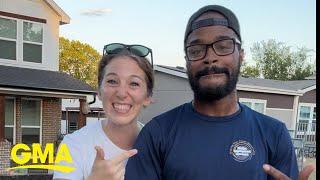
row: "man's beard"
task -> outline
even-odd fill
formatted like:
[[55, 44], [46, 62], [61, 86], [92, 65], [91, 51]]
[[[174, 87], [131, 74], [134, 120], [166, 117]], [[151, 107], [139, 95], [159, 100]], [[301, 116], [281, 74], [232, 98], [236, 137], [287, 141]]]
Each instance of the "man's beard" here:
[[[187, 71], [189, 82], [192, 89], [194, 93], [194, 99], [198, 101], [204, 103], [208, 103], [219, 100], [231, 93], [235, 88], [237, 83], [240, 69], [240, 60], [237, 68], [236, 68], [230, 73], [227, 68], [223, 68], [215, 66], [205, 68], [197, 72], [196, 72], [194, 76], [191, 73], [189, 69]], [[208, 75], [211, 73], [224, 73], [226, 77], [226, 81], [224, 84], [220, 85], [201, 86], [199, 82], [199, 81], [202, 76]]]

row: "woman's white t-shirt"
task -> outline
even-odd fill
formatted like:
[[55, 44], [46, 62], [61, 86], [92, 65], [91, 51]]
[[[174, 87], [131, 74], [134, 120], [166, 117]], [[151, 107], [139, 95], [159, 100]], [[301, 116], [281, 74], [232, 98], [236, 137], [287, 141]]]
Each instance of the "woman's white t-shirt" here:
[[63, 173], [59, 171], [55, 171], [54, 174], [53, 179], [57, 179], [62, 178], [60, 179], [80, 180], [85, 179], [90, 175], [91, 171], [96, 155], [96, 151], [94, 147], [99, 146], [103, 148], [105, 155], [105, 159], [109, 159], [119, 154], [124, 151], [115, 145], [107, 136], [104, 132], [102, 126], [102, 121], [98, 121], [90, 124], [76, 131], [71, 134], [66, 135], [61, 143], [65, 143], [67, 146], [73, 161], [71, 164], [67, 162], [63, 161], [55, 165], [62, 165], [75, 167], [75, 170], [69, 173]]

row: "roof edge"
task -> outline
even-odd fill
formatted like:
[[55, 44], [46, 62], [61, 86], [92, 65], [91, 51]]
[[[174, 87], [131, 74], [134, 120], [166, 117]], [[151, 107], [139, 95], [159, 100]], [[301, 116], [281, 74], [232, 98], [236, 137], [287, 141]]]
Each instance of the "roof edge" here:
[[62, 10], [53, 0], [45, 0], [46, 3], [61, 17], [60, 21], [60, 25], [69, 24], [70, 22], [70, 18], [67, 14], [67, 13]]
[[[249, 85], [239, 84], [238, 82], [237, 86], [237, 90], [249, 91], [258, 92], [263, 92], [267, 93], [280, 94], [293, 95], [302, 96], [303, 94], [303, 92], [299, 91], [289, 90], [274, 88], [258, 86]], [[177, 71], [167, 68], [155, 65], [154, 68], [154, 70], [173, 75], [184, 78], [188, 78], [186, 74], [186, 73], [181, 72]]]
[[250, 91], [256, 92], [260, 92], [276, 94], [283, 94], [288, 95], [301, 96], [304, 94], [298, 91], [291, 90], [287, 90], [275, 88], [266, 87], [258, 86], [249, 85], [237, 84], [237, 90]]
[[316, 84], [311, 86], [310, 86], [303, 89], [298, 90], [299, 92], [303, 93], [303, 94], [312, 90], [315, 90], [316, 88]]
[[7, 88], [21, 90], [29, 91], [27, 90], [36, 91], [42, 91], [47, 92], [52, 91], [62, 93], [69, 93], [86, 94], [93, 94], [97, 92], [93, 90], [92, 91], [90, 90], [79, 90], [63, 89], [54, 89], [44, 88], [30, 87], [14, 86], [6, 85], [2, 85], [1, 84], [0, 89], [3, 88]]
[[72, 98], [86, 99], [88, 94], [89, 95], [93, 93], [77, 93], [67, 92], [49, 91], [34, 90], [26, 89], [20, 89], [0, 87], [0, 91], [1, 93], [11, 95], [11, 94], [15, 95], [19, 95], [38, 96], [52, 97], [65, 98]]
[[155, 65], [154, 67], [154, 71], [155, 70], [165, 73], [173, 75], [184, 78], [188, 79], [187, 78], [189, 77], [186, 75], [187, 74], [179, 71], [177, 71], [170, 69]]

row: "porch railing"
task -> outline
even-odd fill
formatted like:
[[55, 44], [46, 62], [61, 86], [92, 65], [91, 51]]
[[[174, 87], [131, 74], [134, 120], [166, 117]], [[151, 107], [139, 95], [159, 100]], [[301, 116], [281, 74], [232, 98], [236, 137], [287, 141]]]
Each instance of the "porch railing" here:
[[295, 138], [303, 139], [304, 143], [311, 144], [316, 144], [316, 123], [310, 123], [298, 122], [296, 126]]
[[316, 156], [316, 123], [306, 123], [298, 122], [296, 126], [296, 130], [289, 130], [289, 133], [292, 139], [293, 144], [295, 149], [298, 162], [299, 169], [301, 170], [301, 169], [303, 165], [304, 158], [315, 158]]

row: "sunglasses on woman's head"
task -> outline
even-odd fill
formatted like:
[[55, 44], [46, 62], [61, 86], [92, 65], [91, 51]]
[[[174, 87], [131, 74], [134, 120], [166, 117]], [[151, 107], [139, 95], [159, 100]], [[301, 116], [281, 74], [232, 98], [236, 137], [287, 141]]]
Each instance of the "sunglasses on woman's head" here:
[[153, 67], [153, 59], [152, 50], [149, 48], [142, 45], [127, 45], [119, 43], [114, 43], [106, 45], [105, 44], [103, 51], [103, 55], [108, 54], [117, 54], [123, 51], [124, 50], [126, 50], [137, 56], [142, 57], [146, 57], [150, 52], [151, 58], [151, 64]]

